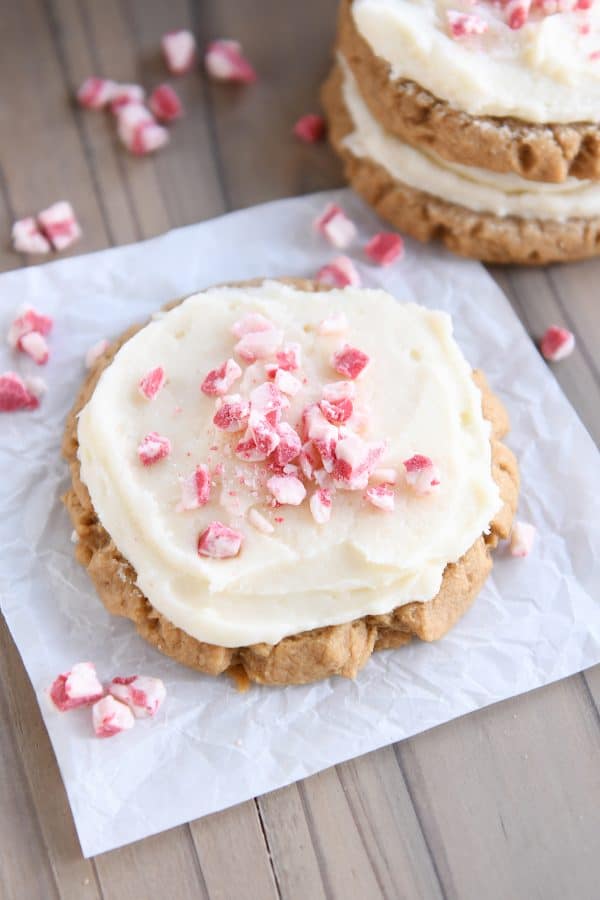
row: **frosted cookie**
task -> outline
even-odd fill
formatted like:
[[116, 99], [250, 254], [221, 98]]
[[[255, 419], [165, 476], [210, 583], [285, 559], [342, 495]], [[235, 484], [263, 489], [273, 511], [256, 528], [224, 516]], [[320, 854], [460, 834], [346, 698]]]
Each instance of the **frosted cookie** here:
[[86, 379], [67, 423], [63, 450], [72, 470], [72, 487], [64, 498], [79, 538], [76, 551], [109, 611], [132, 619], [140, 633], [161, 651], [196, 669], [216, 675], [240, 665], [251, 680], [274, 684], [305, 683], [336, 674], [353, 677], [375, 649], [399, 646], [415, 635], [427, 641], [441, 637], [469, 607], [490, 571], [492, 548], [509, 533], [518, 493], [518, 472], [513, 456], [500, 441], [508, 427], [506, 414], [483, 380], [474, 376], [453, 338], [450, 318], [373, 290], [325, 290], [310, 282], [264, 282], [211, 289], [182, 301], [144, 327], [131, 329], [101, 358]]
[[447, 160], [545, 182], [561, 182], [570, 176], [585, 179], [600, 179], [600, 52], [600, 5], [591, 0], [554, 2], [458, 3], [445, 0], [342, 0], [337, 43], [357, 79], [363, 97], [373, 114], [388, 131], [414, 146], [429, 148]]
[[373, 116], [359, 91], [353, 74], [343, 57], [338, 57], [338, 64], [324, 87], [322, 97], [329, 121], [329, 132], [332, 145], [344, 161], [346, 176], [354, 188], [386, 219], [399, 229], [421, 240], [440, 239], [453, 252], [490, 262], [534, 264], [579, 259], [600, 253], [600, 184], [571, 178], [560, 184], [545, 184], [449, 162], [432, 151], [413, 147], [386, 131]]

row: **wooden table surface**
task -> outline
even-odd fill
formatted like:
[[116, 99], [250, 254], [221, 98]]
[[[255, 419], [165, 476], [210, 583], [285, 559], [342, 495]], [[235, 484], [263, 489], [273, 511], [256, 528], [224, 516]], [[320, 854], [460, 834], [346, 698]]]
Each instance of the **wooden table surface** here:
[[[0, 896], [2, 900], [204, 898], [303, 899], [439, 898], [581, 900], [600, 896], [600, 667], [470, 715], [422, 735], [336, 767], [280, 791], [91, 860], [82, 858], [62, 783], [29, 681], [4, 623], [0, 621]], [[335, 20], [335, 0], [189, 0], [0, 0], [0, 235], [0, 268], [10, 269], [27, 262], [7, 247], [11, 222], [60, 198], [71, 200], [84, 226], [84, 236], [73, 252], [81, 253], [138, 240], [239, 207], [341, 185], [340, 167], [327, 147], [300, 146], [289, 134], [295, 118], [316, 107], [318, 87], [327, 70]], [[152, 159], [133, 159], [120, 148], [105, 115], [80, 111], [69, 101], [76, 87], [90, 72], [149, 86], [165, 78], [158, 51], [160, 34], [174, 27], [192, 27], [202, 44], [220, 35], [239, 39], [262, 76], [257, 86], [240, 90], [208, 83], [199, 72], [177, 81], [188, 115], [174, 130], [170, 147]], [[494, 272], [532, 336], [551, 323], [564, 324], [577, 333], [578, 351], [553, 371], [593, 436], [599, 438], [600, 261], [534, 270], [503, 269]]]

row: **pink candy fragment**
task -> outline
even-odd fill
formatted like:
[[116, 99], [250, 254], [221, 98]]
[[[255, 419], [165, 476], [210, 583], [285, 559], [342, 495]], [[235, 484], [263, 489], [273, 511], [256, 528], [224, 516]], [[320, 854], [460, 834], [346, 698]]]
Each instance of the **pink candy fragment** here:
[[273, 461], [277, 466], [284, 467], [293, 461], [300, 453], [302, 449], [302, 443], [299, 436], [292, 426], [285, 422], [281, 422], [276, 427], [276, 429], [279, 441], [273, 455]]
[[335, 449], [335, 462], [333, 470], [333, 479], [341, 486], [349, 490], [364, 490], [367, 486], [369, 477], [380, 461], [386, 449], [385, 443], [379, 442], [368, 442], [351, 432], [340, 437]]
[[197, 509], [209, 502], [211, 489], [211, 481], [208, 466], [204, 464], [199, 464], [191, 475], [181, 479], [181, 500], [176, 509], [177, 512], [182, 512]]
[[48, 361], [50, 355], [48, 345], [44, 337], [36, 331], [32, 331], [27, 333], [19, 339], [18, 345], [18, 349], [30, 356], [37, 365], [45, 365]]
[[11, 324], [7, 337], [8, 344], [14, 349], [21, 349], [19, 345], [22, 338], [29, 333], [35, 332], [43, 336], [47, 336], [53, 328], [53, 318], [40, 313], [32, 307], [27, 306], [23, 308]]
[[309, 504], [310, 510], [314, 520], [318, 524], [325, 524], [330, 520], [332, 505], [332, 500], [331, 491], [326, 488], [320, 488], [314, 492], [310, 499]]
[[356, 227], [352, 221], [346, 214], [342, 208], [332, 203], [327, 205], [321, 215], [315, 220], [314, 224], [315, 228], [327, 238], [332, 245], [340, 249], [343, 249], [349, 246], [355, 238], [357, 233]]
[[161, 435], [156, 432], [149, 432], [143, 439], [138, 446], [137, 450], [140, 461], [146, 467], [150, 466], [169, 456], [172, 448], [170, 440], [166, 437]]
[[302, 482], [296, 477], [292, 475], [274, 475], [267, 482], [267, 487], [278, 504], [298, 506], [302, 503], [306, 495], [306, 490]]
[[323, 398], [332, 403], [336, 403], [342, 400], [349, 399], [354, 399], [356, 391], [355, 385], [353, 381], [339, 381], [324, 385], [322, 390]]
[[162, 126], [158, 124], [151, 113], [141, 104], [129, 103], [118, 109], [117, 131], [120, 139], [127, 149], [134, 155], [140, 156], [152, 153], [166, 145], [169, 140], [169, 132]]
[[118, 114], [122, 108], [128, 105], [142, 105], [145, 99], [145, 90], [140, 85], [134, 84], [115, 84], [110, 104], [111, 113]]
[[274, 377], [274, 382], [281, 392], [290, 396], [295, 396], [302, 388], [302, 382], [288, 371], [277, 367]]
[[524, 26], [528, 20], [531, 4], [531, 0], [509, 0], [504, 9], [504, 13], [506, 21], [510, 28], [514, 30], [518, 30]]
[[382, 232], [373, 236], [369, 242], [365, 245], [365, 253], [375, 263], [382, 266], [387, 266], [393, 263], [397, 258], [402, 257], [404, 249], [404, 244], [402, 239], [399, 235], [389, 232]]
[[437, 468], [429, 457], [417, 454], [404, 461], [406, 483], [419, 495], [426, 495], [432, 493], [439, 487], [440, 481], [439, 473]]
[[231, 329], [232, 333], [235, 337], [240, 338], [249, 333], [255, 333], [259, 332], [270, 331], [274, 329], [274, 324], [260, 313], [247, 313], [239, 320], [235, 322]]
[[295, 371], [300, 368], [301, 362], [301, 345], [295, 342], [289, 342], [284, 345], [281, 350], [276, 351], [276, 360], [279, 368], [290, 372]]
[[166, 380], [166, 376], [163, 368], [159, 366], [151, 370], [141, 378], [138, 384], [139, 393], [148, 400], [153, 400], [164, 385]]
[[298, 460], [301, 472], [307, 480], [312, 480], [315, 470], [321, 466], [321, 458], [315, 446], [312, 441], [307, 441], [302, 447]]
[[369, 363], [370, 359], [368, 355], [356, 348], [346, 344], [332, 356], [332, 366], [340, 375], [353, 380], [359, 376]]
[[570, 355], [573, 351], [575, 346], [575, 338], [572, 332], [566, 329], [556, 326], [550, 326], [543, 335], [540, 345], [541, 352], [545, 359], [555, 362], [563, 359]]
[[317, 333], [322, 336], [340, 335], [346, 333], [349, 327], [347, 317], [344, 312], [339, 312], [330, 315], [320, 322], [317, 328]]
[[71, 204], [65, 201], [59, 201], [38, 214], [38, 223], [41, 230], [56, 251], [62, 251], [80, 239], [82, 234], [81, 229], [77, 221]]
[[161, 47], [166, 65], [170, 73], [174, 75], [181, 75], [187, 73], [194, 67], [196, 60], [196, 41], [194, 35], [188, 30], [182, 29], [168, 32], [161, 38]]
[[25, 386], [31, 395], [39, 401], [48, 391], [48, 387], [44, 379], [38, 376], [29, 376], [24, 379]]
[[520, 521], [516, 521], [513, 526], [510, 538], [510, 552], [512, 556], [519, 557], [525, 557], [529, 555], [534, 545], [536, 534], [536, 528], [532, 524]]
[[57, 677], [49, 689], [49, 696], [56, 708], [63, 712], [82, 706], [89, 705], [99, 700], [104, 694], [104, 689], [97, 676], [94, 665], [90, 662], [82, 662], [74, 665], [70, 671]]
[[248, 430], [241, 441], [239, 441], [235, 448], [235, 454], [247, 462], [258, 462], [263, 461], [267, 458], [267, 454], [260, 450], [258, 448], [253, 436]]
[[155, 88], [150, 97], [148, 103], [150, 110], [158, 121], [164, 123], [168, 123], [176, 120], [183, 115], [183, 107], [179, 97], [172, 87], [166, 84], [162, 84]]
[[223, 431], [233, 433], [243, 430], [247, 425], [250, 413], [250, 404], [238, 394], [234, 394], [225, 396], [220, 406], [217, 410], [213, 418], [213, 422], [217, 428]]
[[127, 705], [117, 700], [110, 693], [94, 704], [92, 711], [92, 715], [94, 731], [97, 737], [105, 738], [114, 736], [133, 727], [135, 722], [132, 712]]
[[252, 439], [257, 450], [265, 459], [279, 446], [280, 438], [275, 427], [269, 421], [261, 412], [251, 409], [248, 430], [248, 436]]
[[393, 511], [395, 507], [395, 499], [393, 490], [387, 484], [383, 484], [369, 487], [366, 492], [365, 497], [368, 502], [375, 507], [384, 511], [389, 512]]
[[235, 353], [241, 357], [245, 362], [251, 363], [271, 357], [275, 354], [281, 343], [282, 337], [281, 331], [275, 329], [248, 332], [241, 337], [234, 347]]
[[21, 410], [33, 410], [39, 408], [39, 400], [35, 393], [28, 388], [19, 375], [13, 372], [7, 372], [0, 375], [0, 412], [11, 412]]
[[446, 14], [452, 37], [457, 38], [465, 37], [473, 35], [480, 35], [486, 32], [488, 28], [487, 22], [477, 15], [473, 14], [464, 13], [454, 10], [447, 10]]
[[29, 254], [45, 254], [49, 252], [51, 248], [50, 243], [41, 231], [35, 218], [33, 217], [28, 217], [15, 222], [12, 227], [12, 241], [14, 249], [19, 252]]
[[209, 525], [200, 535], [198, 539], [198, 552], [200, 556], [222, 559], [234, 557], [239, 553], [243, 539], [243, 534], [229, 527], [218, 521], [212, 521]]
[[240, 367], [234, 360], [230, 358], [219, 367], [210, 371], [202, 382], [201, 389], [203, 393], [213, 396], [222, 396], [226, 394], [235, 381], [241, 377], [242, 371]]
[[361, 280], [352, 260], [345, 256], [341, 256], [336, 258], [320, 269], [316, 276], [318, 282], [327, 286], [342, 288], [348, 286], [360, 286]]
[[237, 41], [227, 40], [215, 40], [209, 44], [206, 50], [204, 60], [206, 70], [210, 77], [216, 80], [223, 81], [249, 84], [257, 80], [256, 72], [242, 53], [241, 45]]
[[166, 690], [162, 680], [155, 677], [137, 676], [119, 677], [114, 677], [108, 686], [109, 694], [122, 703], [126, 704], [136, 718], [155, 717], [166, 696]]
[[305, 143], [311, 144], [316, 143], [324, 139], [326, 131], [326, 123], [324, 117], [320, 115], [311, 113], [305, 115], [298, 119], [293, 128], [293, 134], [300, 140]]
[[269, 382], [265, 382], [255, 388], [250, 393], [250, 401], [252, 413], [259, 413], [269, 420], [273, 424], [277, 424], [280, 420], [283, 411], [289, 407], [289, 401], [285, 395], [276, 384]]
[[88, 370], [93, 367], [101, 356], [105, 353], [109, 346], [109, 342], [105, 339], [101, 339], [87, 350], [85, 357], [85, 365]]
[[87, 108], [97, 110], [105, 107], [113, 98], [117, 86], [114, 81], [97, 77], [88, 77], [81, 85], [77, 92], [77, 99], [80, 105]]
[[352, 415], [353, 411], [353, 402], [348, 398], [344, 398], [333, 402], [325, 399], [320, 401], [319, 406], [323, 414], [328, 421], [335, 425], [341, 425], [348, 421]]

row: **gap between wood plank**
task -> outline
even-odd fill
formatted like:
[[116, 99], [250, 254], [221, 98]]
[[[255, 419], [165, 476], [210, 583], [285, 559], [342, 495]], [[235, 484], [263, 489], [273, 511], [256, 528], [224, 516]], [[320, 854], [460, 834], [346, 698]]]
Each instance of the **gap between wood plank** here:
[[315, 826], [312, 815], [307, 801], [304, 783], [303, 781], [298, 781], [297, 786], [300, 799], [315, 857], [319, 871], [325, 895], [327, 900], [331, 900], [333, 896], [332, 889], [327, 872], [327, 867], [324, 860], [319, 843], [316, 839]]
[[600, 727], [600, 710], [595, 700], [595, 698], [588, 681], [586, 677], [586, 671], [584, 670], [579, 673], [579, 674], [584, 686], [584, 690], [594, 711], [596, 720], [599, 727]]
[[410, 780], [406, 774], [400, 753], [400, 747], [399, 743], [393, 743], [393, 750], [401, 775], [404, 781], [409, 798], [412, 805], [417, 823], [421, 831], [424, 843], [431, 861], [432, 866], [438, 885], [443, 900], [448, 900], [448, 894], [439, 869], [436, 858], [431, 845], [428, 834], [421, 819], [418, 807], [415, 801]]
[[282, 900], [282, 894], [277, 874], [274, 863], [270, 845], [258, 798], [254, 798], [254, 802], [256, 809], [262, 834], [265, 845], [270, 867], [272, 871], [274, 882], [278, 897]]

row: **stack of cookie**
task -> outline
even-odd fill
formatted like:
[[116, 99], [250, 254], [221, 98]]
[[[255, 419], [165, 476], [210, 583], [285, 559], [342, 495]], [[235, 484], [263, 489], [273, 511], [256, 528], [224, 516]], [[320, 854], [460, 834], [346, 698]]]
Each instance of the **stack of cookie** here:
[[422, 240], [441, 239], [453, 252], [491, 262], [539, 264], [587, 257], [600, 254], [600, 1], [583, 0], [341, 0], [335, 66], [322, 92], [333, 146], [344, 162], [346, 174], [353, 187], [386, 219], [396, 227]]

